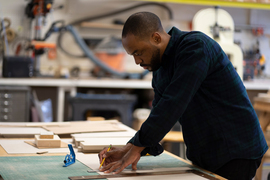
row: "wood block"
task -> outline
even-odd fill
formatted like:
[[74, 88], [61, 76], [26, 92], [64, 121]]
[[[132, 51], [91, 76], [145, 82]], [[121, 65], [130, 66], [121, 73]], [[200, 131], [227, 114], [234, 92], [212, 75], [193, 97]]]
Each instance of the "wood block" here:
[[41, 132], [39, 138], [42, 139], [53, 139], [54, 137], [54, 136], [53, 132], [43, 132], [42, 134]]
[[54, 139], [42, 139], [41, 140], [40, 135], [35, 135], [35, 142], [37, 147], [50, 147], [57, 148], [61, 147], [61, 140], [58, 135], [54, 135], [53, 138]]
[[103, 117], [87, 117], [87, 121], [103, 121], [106, 119]]

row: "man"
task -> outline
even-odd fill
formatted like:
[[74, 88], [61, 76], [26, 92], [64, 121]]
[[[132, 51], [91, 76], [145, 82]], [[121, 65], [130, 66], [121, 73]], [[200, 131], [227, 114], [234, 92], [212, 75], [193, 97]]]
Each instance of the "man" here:
[[154, 155], [160, 154], [163, 150], [159, 143], [162, 139], [171, 129], [178, 120], [181, 124], [184, 138], [187, 148], [187, 157], [192, 163], [229, 179], [251, 179], [255, 176], [256, 170], [259, 166], [262, 157], [268, 148], [255, 112], [250, 102], [243, 83], [226, 55], [218, 44], [212, 39], [200, 32], [183, 32], [173, 27], [168, 34], [164, 31], [159, 18], [154, 14], [147, 12], [139, 12], [130, 16], [123, 27], [122, 38], [123, 45], [128, 54], [134, 56], [135, 63], [153, 72], [152, 84], [155, 94], [153, 105], [150, 115], [133, 138], [122, 148], [113, 148], [108, 153], [105, 149], [98, 154], [101, 161], [106, 156], [106, 161], [101, 171], [118, 173], [131, 164], [134, 170], [141, 156], [147, 153]]

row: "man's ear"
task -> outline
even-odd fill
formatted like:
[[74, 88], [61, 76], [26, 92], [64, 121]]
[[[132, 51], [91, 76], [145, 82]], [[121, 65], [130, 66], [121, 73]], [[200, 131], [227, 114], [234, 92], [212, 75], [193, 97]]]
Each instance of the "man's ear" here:
[[151, 37], [154, 44], [159, 44], [161, 41], [161, 36], [158, 32], [154, 32], [152, 35], [152, 37]]

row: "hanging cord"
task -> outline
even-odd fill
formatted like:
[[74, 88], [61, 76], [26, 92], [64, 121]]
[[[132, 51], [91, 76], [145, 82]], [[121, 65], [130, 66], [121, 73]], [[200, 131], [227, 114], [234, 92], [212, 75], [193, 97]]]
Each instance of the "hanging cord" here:
[[[171, 9], [167, 6], [163, 4], [151, 2], [147, 3], [145, 3], [137, 5], [127, 8], [126, 8], [112, 12], [105, 14], [95, 16], [86, 18], [79, 20], [77, 20], [69, 24], [70, 25], [77, 25], [83, 22], [87, 21], [91, 21], [108, 17], [122, 13], [137, 8], [144, 6], [151, 6], [149, 5], [159, 6], [163, 8], [167, 11], [169, 15], [169, 19], [172, 20], [173, 18], [173, 14]], [[57, 41], [57, 46], [66, 54], [72, 57], [79, 58], [83, 58], [87, 56], [85, 55], [75, 55], [68, 52], [63, 48], [61, 44], [63, 35], [65, 34], [65, 31], [61, 31], [59, 34]]]
[[[2, 11], [2, 7], [3, 7], [0, 2], [0, 16], [1, 24], [2, 28], [1, 26], [0, 37], [2, 33], [2, 31], [3, 31], [5, 43], [7, 55], [9, 55], [9, 50], [7, 38], [6, 33], [4, 21], [5, 23], [5, 21], [8, 22], [7, 28], [8, 27], [10, 26], [10, 20], [6, 18], [3, 19], [2, 16], [3, 18]], [[3, 47], [3, 57], [5, 53], [4, 48]]]
[[[1, 22], [1, 31], [0, 32], [1, 38], [2, 40], [2, 35], [1, 35], [3, 31], [4, 38], [4, 42], [6, 49], [7, 55], [9, 54], [8, 41], [7, 40], [5, 28], [4, 20], [1, 19], [3, 18], [0, 18]], [[3, 46], [2, 48], [2, 52], [3, 56], [5, 53], [5, 49]]]
[[[1, 35], [3, 31], [5, 44], [6, 50], [6, 55], [9, 55], [8, 38], [7, 40], [6, 30], [6, 27], [9, 27], [10, 25], [10, 20], [6, 18], [3, 19], [2, 16], [3, 18], [2, 13], [2, 6], [0, 2], [0, 16], [1, 24], [2, 28], [1, 26], [0, 36]], [[5, 28], [5, 22], [9, 23], [8, 24]], [[3, 48], [3, 55], [5, 54], [4, 51], [5, 52]]]

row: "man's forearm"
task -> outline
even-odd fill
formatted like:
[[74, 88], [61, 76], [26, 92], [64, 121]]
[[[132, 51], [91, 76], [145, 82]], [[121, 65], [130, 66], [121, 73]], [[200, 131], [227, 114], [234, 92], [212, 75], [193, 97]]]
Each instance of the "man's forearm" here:
[[140, 153], [145, 149], [145, 147], [141, 147], [133, 145], [132, 143], [128, 143], [125, 147], [124, 151], [126, 152], [130, 150], [131, 149], [134, 151], [136, 151]]
[[132, 143], [127, 143], [123, 148], [123, 150], [125, 153], [129, 151], [133, 145]]

